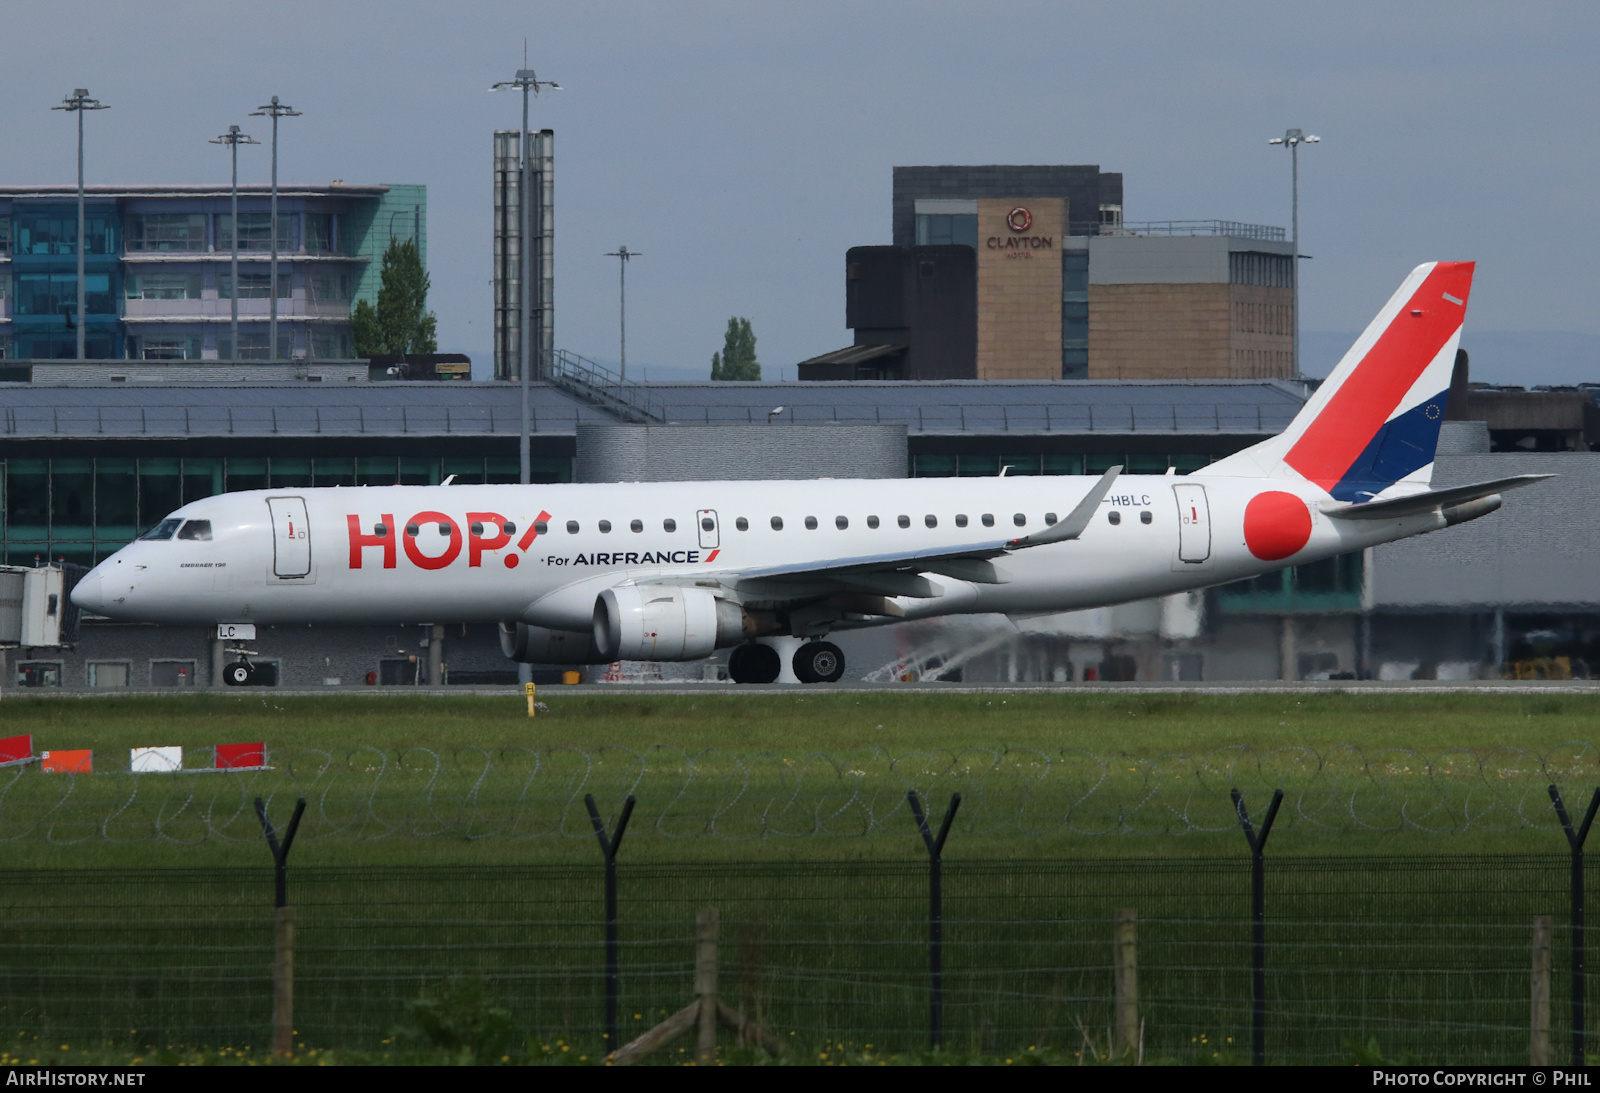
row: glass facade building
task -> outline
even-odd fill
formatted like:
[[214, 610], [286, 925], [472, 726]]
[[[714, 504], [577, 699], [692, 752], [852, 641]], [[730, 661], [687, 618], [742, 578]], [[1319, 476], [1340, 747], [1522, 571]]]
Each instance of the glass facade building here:
[[[357, 300], [376, 304], [382, 254], [392, 240], [416, 239], [426, 265], [426, 189], [421, 185], [280, 186], [278, 205], [278, 279], [272, 286], [268, 265], [273, 245], [269, 190], [263, 186], [240, 186], [238, 226], [234, 226], [228, 186], [87, 187], [85, 232], [86, 356], [91, 359], [204, 360], [265, 360], [271, 357], [268, 332], [271, 297], [278, 298], [278, 359], [347, 359], [354, 356], [349, 317]], [[69, 359], [77, 356], [77, 209], [73, 187], [0, 187], [0, 358]], [[231, 308], [238, 297], [239, 345], [230, 336]], [[236, 236], [239, 255], [238, 285], [234, 285], [229, 266]]]

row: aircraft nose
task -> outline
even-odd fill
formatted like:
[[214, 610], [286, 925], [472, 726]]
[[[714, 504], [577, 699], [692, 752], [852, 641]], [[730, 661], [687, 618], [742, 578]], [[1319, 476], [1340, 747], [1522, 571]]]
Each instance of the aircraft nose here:
[[75, 605], [84, 610], [99, 614], [104, 614], [104, 583], [102, 575], [98, 567], [79, 581], [72, 591], [70, 598]]

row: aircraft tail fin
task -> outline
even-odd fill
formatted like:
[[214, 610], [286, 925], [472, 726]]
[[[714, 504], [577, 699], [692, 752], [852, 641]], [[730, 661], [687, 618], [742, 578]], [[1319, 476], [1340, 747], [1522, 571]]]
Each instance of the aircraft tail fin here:
[[1435, 262], [1417, 266], [1283, 433], [1207, 467], [1204, 474], [1267, 478], [1298, 478], [1315, 483], [1335, 499], [1350, 502], [1367, 501], [1400, 486], [1399, 494], [1429, 484], [1474, 271], [1473, 262]]

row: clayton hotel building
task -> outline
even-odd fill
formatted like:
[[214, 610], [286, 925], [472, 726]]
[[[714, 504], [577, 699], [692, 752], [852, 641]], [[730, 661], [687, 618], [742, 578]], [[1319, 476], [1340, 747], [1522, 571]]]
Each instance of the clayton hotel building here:
[[801, 380], [1135, 380], [1288, 378], [1294, 376], [1292, 250], [1283, 228], [1223, 221], [1124, 221], [1122, 176], [1092, 166], [986, 166], [898, 166], [893, 173], [893, 244], [850, 248], [846, 255], [846, 326], [854, 332], [853, 345], [800, 363]]

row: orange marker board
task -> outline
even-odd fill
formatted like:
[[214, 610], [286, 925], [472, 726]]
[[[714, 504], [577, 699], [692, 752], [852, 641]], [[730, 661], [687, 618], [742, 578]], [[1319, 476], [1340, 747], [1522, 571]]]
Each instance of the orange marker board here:
[[46, 751], [41, 754], [41, 769], [47, 773], [92, 773], [92, 750], [68, 750]]

